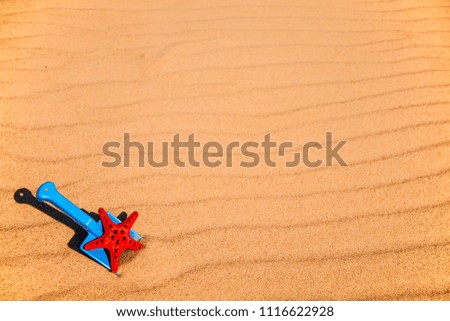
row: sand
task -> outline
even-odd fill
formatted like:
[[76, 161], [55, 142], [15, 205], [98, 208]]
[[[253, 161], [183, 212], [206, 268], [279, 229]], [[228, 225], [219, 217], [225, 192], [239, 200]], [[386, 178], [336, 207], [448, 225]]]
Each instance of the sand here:
[[[0, 224], [0, 300], [407, 300], [411, 299], [440, 300], [450, 298], [449, 170], [450, 38], [450, 8], [444, 0], [354, 1], [131, 1], [2, 1], [0, 8], [0, 203], [3, 209]], [[126, 131], [140, 142], [170, 140], [175, 133], [221, 142], [259, 140], [269, 131], [277, 142], [292, 141], [296, 146], [310, 140], [324, 141], [324, 132], [332, 130], [335, 140], [349, 140], [342, 152], [348, 167], [291, 168], [259, 166], [255, 168], [177, 168], [101, 167], [103, 143], [120, 139]], [[139, 211], [135, 227], [145, 238], [145, 250], [125, 257], [119, 278], [67, 246], [75, 231], [30, 205], [16, 203], [12, 195], [22, 186], [34, 192], [41, 183], [54, 180], [61, 192], [82, 208], [95, 213], [100, 206], [115, 213]]]

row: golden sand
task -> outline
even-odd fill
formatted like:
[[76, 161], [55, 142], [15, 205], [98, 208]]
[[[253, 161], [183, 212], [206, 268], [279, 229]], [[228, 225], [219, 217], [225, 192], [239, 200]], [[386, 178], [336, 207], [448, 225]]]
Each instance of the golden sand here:
[[[3, 1], [0, 5], [0, 203], [2, 207], [0, 226], [0, 299], [7, 300], [232, 300], [236, 299], [295, 300], [450, 299], [450, 237], [449, 230], [450, 8], [444, 0], [354, 1], [126, 1], [44, 1]], [[291, 168], [259, 166], [255, 168], [150, 168], [102, 168], [104, 142], [121, 139], [125, 131], [141, 142], [169, 140], [176, 133], [222, 142], [258, 140], [269, 131], [276, 141], [322, 141], [326, 131], [332, 131], [336, 140], [348, 139], [344, 154], [348, 167]], [[47, 180], [55, 181], [61, 192], [84, 209], [95, 212], [100, 206], [115, 213], [138, 211], [140, 215], [134, 227], [145, 237], [145, 249], [125, 257], [119, 278], [67, 246], [74, 231], [31, 206], [15, 203], [13, 194], [21, 186], [34, 191]]]

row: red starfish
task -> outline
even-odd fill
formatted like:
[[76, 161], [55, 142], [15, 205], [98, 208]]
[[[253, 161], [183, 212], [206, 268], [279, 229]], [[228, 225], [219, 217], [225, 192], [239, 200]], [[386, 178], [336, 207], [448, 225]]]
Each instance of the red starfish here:
[[143, 248], [143, 244], [140, 243], [131, 238], [130, 233], [131, 228], [138, 216], [137, 211], [130, 214], [126, 220], [119, 224], [113, 223], [104, 209], [100, 208], [98, 211], [102, 224], [104, 232], [102, 236], [89, 242], [84, 246], [86, 250], [91, 250], [100, 248], [104, 248], [109, 252], [111, 272], [116, 273], [119, 265], [121, 255], [124, 250], [138, 250]]

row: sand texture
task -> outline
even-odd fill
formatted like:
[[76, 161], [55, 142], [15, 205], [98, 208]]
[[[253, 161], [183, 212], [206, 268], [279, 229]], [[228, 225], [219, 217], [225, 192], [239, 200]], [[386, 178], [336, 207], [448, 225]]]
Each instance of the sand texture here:
[[[0, 300], [405, 300], [409, 299], [450, 300], [450, 162], [450, 8], [448, 0], [289, 1], [283, 0], [253, 1], [100, 1], [16, 1], [8, 0], [0, 2], [0, 201], [2, 212], [0, 223]], [[334, 140], [349, 140], [342, 153], [349, 166], [284, 168], [194, 167], [141, 168], [137, 167], [102, 168], [102, 144], [113, 139], [120, 142], [125, 131], [140, 142], [169, 140], [178, 132], [184, 138], [192, 132], [202, 141], [260, 141], [268, 131], [277, 142], [291, 141], [298, 146], [310, 140], [324, 141], [325, 131], [332, 131]], [[54, 181], [61, 192], [82, 208], [95, 213], [100, 206], [116, 214], [138, 211], [140, 215], [134, 226], [146, 239], [143, 251], [127, 255], [120, 267], [121, 277], [117, 277], [67, 245], [75, 233], [68, 222], [61, 222], [58, 212], [16, 203], [13, 197], [16, 190], [24, 187], [35, 193], [41, 182]]]

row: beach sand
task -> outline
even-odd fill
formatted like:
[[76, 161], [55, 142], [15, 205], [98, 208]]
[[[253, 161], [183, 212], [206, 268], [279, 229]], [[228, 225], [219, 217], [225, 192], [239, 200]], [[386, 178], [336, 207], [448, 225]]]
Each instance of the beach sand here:
[[[5, 300], [434, 300], [450, 300], [450, 207], [449, 200], [450, 8], [444, 0], [352, 1], [130, 1], [44, 1], [3, 1], [0, 5], [0, 202], [2, 209], [0, 225], [0, 299]], [[132, 168], [102, 168], [104, 142], [121, 140], [127, 131], [135, 141], [166, 141], [178, 132], [184, 139], [192, 132], [202, 141], [260, 141], [268, 131], [276, 142], [291, 141], [297, 146], [312, 140], [323, 142], [327, 131], [333, 132], [333, 140], [349, 140], [341, 152], [349, 166], [287, 168], [283, 166], [179, 168], [172, 163], [168, 168], [137, 167], [135, 156]], [[120, 267], [120, 278], [67, 246], [75, 231], [30, 205], [15, 203], [13, 195], [21, 187], [34, 192], [44, 181], [54, 181], [61, 192], [82, 208], [95, 213], [100, 206], [115, 213], [139, 211], [140, 215], [134, 226], [144, 237], [145, 248], [140, 252], [128, 253]]]

